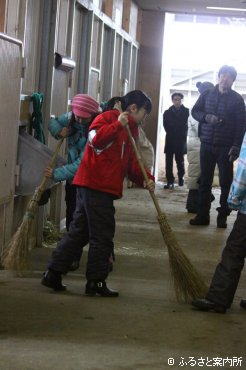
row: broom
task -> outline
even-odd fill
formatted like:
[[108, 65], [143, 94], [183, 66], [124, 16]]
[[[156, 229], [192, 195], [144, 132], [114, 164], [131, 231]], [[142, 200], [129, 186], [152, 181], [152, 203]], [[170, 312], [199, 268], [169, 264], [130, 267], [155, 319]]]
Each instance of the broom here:
[[[167, 247], [169, 256], [169, 262], [171, 274], [174, 282], [174, 286], [177, 300], [183, 300], [187, 302], [192, 299], [204, 297], [208, 290], [208, 289], [200, 273], [197, 271], [183, 252], [179, 245], [174, 233], [171, 228], [168, 222], [165, 214], [161, 209], [155, 193], [149, 190], [149, 192], [153, 201], [158, 214], [158, 220], [164, 241]], [[147, 186], [149, 180], [143, 162], [142, 158], [128, 125], [125, 125], [133, 148], [145, 181]], [[115, 108], [122, 112], [120, 102], [115, 104]]]
[[[7, 245], [2, 254], [2, 264], [5, 269], [12, 270], [16, 271], [19, 276], [22, 276], [22, 272], [28, 267], [28, 254], [30, 247], [30, 242], [29, 238], [31, 233], [34, 217], [38, 208], [38, 203], [45, 188], [49, 179], [48, 177], [43, 177], [40, 185], [36, 188], [35, 192], [30, 201], [28, 205], [21, 224]], [[53, 155], [49, 164], [49, 167], [54, 168], [56, 161], [58, 153], [63, 142], [62, 138], [58, 143], [55, 151]]]

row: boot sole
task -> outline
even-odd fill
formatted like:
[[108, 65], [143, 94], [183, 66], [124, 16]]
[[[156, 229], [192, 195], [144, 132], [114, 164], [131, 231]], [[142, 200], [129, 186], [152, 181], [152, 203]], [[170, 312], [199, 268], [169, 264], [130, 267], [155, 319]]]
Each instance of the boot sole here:
[[117, 293], [109, 295], [104, 295], [94, 291], [86, 291], [85, 294], [87, 296], [93, 297], [96, 296], [100, 297], [113, 298], [117, 297], [120, 295]]
[[204, 311], [209, 312], [207, 311], [218, 313], [225, 314], [226, 312], [226, 308], [222, 306], [215, 306], [217, 305], [209, 307], [203, 306], [201, 304], [201, 306], [193, 304], [193, 306], [202, 311]]
[[56, 287], [43, 278], [41, 282], [41, 286], [42, 285], [49, 288], [54, 290], [55, 291], [66, 291], [66, 286]]

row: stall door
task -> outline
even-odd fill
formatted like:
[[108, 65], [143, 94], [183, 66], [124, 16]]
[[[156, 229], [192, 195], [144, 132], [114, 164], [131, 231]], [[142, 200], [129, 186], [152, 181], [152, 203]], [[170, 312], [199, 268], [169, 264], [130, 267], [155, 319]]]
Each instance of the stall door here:
[[114, 62], [113, 81], [113, 96], [117, 96], [121, 95], [122, 91], [121, 77], [122, 57], [122, 37], [118, 34], [116, 35], [115, 44], [115, 51]]
[[102, 46], [103, 28], [103, 24], [101, 20], [97, 17], [94, 15], [93, 21], [92, 34], [92, 40], [91, 57], [89, 77], [88, 92], [88, 94], [94, 98], [94, 99], [99, 101], [100, 97], [100, 76], [101, 64]]
[[124, 40], [123, 45], [122, 67], [121, 76], [121, 91], [122, 95], [125, 95], [129, 90], [129, 85], [130, 71], [130, 67], [131, 49], [131, 45], [128, 41]]
[[132, 46], [131, 60], [130, 67], [130, 77], [129, 86], [129, 90], [131, 90], [135, 89], [136, 82], [137, 64], [138, 49], [133, 44]]
[[0, 252], [11, 236], [12, 231], [13, 213], [13, 204], [15, 188], [15, 170], [17, 149], [18, 133], [19, 128], [18, 124], [20, 108], [21, 76], [22, 68], [22, 42], [10, 38], [3, 34], [0, 34], [0, 64], [1, 68], [0, 91], [0, 172]]
[[70, 99], [78, 93], [82, 93], [87, 92], [88, 74], [89, 63], [90, 55], [89, 32], [90, 26], [89, 22], [90, 18], [89, 12], [83, 7], [77, 3], [75, 9], [74, 22], [74, 26], [72, 42], [72, 58], [76, 63], [76, 67], [72, 74], [72, 81], [71, 88], [69, 94]]
[[104, 26], [103, 52], [102, 71], [103, 71], [102, 75], [102, 79], [101, 84], [102, 82], [101, 91], [101, 100], [104, 101], [109, 100], [112, 96], [112, 91], [113, 69], [113, 63], [114, 49], [115, 31], [109, 27], [105, 25]]

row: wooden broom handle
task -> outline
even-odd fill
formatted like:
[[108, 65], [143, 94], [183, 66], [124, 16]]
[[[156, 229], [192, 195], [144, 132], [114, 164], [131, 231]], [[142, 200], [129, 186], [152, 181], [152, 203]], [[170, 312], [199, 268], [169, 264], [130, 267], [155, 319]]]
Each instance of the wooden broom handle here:
[[[60, 149], [64, 140], [64, 138], [60, 139], [52, 156], [50, 162], [48, 166], [52, 168], [53, 169], [56, 163], [56, 160]], [[39, 189], [41, 189], [43, 191], [46, 185], [46, 184], [50, 178], [48, 177], [43, 177], [41, 184], [39, 185]]]
[[[132, 145], [138, 162], [144, 178], [144, 179], [147, 185], [149, 181], [149, 179], [146, 172], [141, 155], [138, 149], [128, 124], [125, 126], [127, 131]], [[158, 215], [160, 216], [163, 214], [159, 205], [159, 203], [156, 196], [154, 192], [148, 189], [153, 201], [157, 211]]]
[[[130, 130], [128, 123], [125, 127], [127, 131], [136, 156], [138, 162], [145, 181], [147, 186], [149, 180], [143, 162], [141, 155], [138, 149], [132, 134]], [[163, 214], [159, 205], [159, 203], [156, 196], [154, 192], [148, 189], [155, 206], [158, 214], [160, 216], [164, 215]], [[115, 104], [114, 108], [118, 110], [121, 114], [123, 111], [121, 107], [121, 102], [119, 101], [118, 100]]]

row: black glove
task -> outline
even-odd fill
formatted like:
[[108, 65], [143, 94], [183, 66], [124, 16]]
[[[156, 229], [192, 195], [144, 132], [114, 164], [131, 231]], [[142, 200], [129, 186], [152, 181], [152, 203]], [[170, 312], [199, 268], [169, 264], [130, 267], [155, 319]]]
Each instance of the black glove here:
[[213, 124], [217, 124], [219, 121], [218, 117], [212, 114], [206, 114], [205, 119], [206, 122], [209, 123]]
[[240, 152], [240, 147], [233, 145], [230, 150], [228, 154], [229, 156], [229, 160], [230, 162], [234, 162], [239, 156]]
[[45, 189], [47, 190], [44, 190], [38, 202], [36, 203], [40, 206], [47, 204], [51, 195], [51, 190], [49, 189]]

